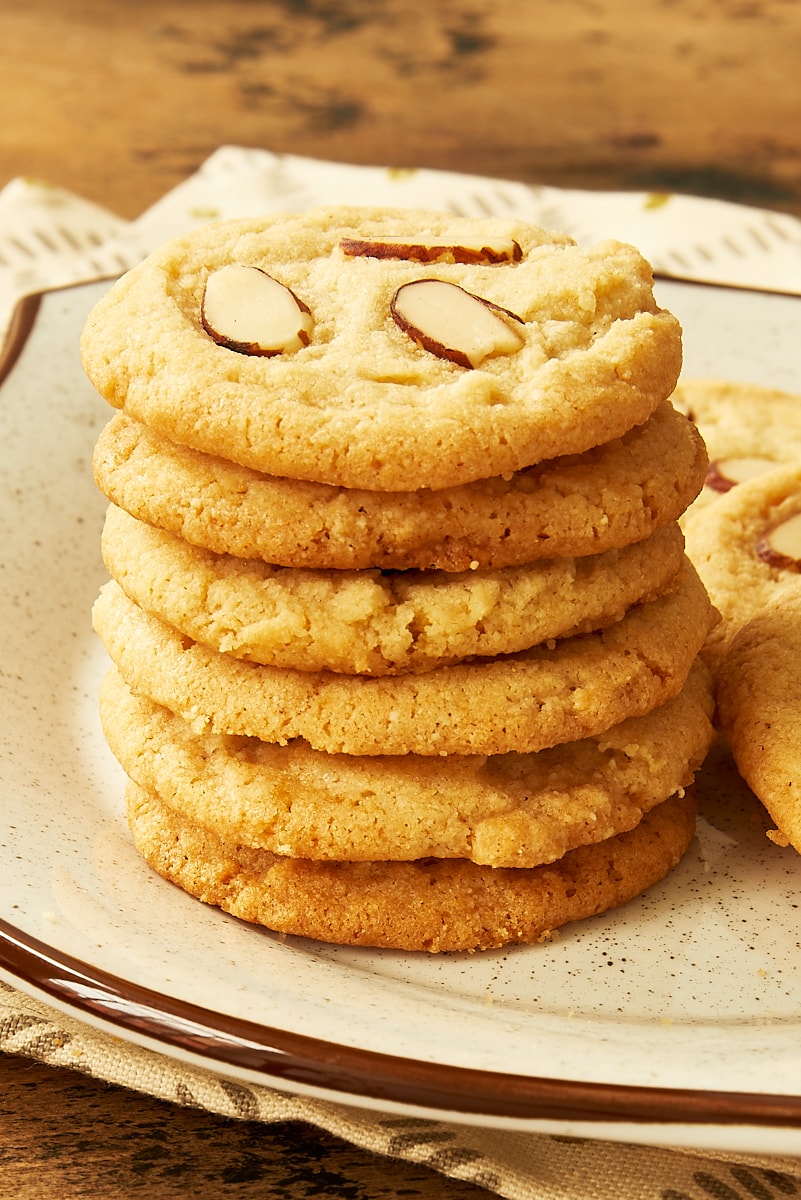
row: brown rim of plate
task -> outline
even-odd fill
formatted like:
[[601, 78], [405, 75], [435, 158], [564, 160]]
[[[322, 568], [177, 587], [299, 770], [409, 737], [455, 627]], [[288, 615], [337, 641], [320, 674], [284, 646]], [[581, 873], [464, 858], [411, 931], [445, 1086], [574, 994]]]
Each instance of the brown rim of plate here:
[[0, 385], [11, 372], [32, 330], [42, 299], [41, 292], [24, 297], [17, 303], [4, 340], [0, 348]]
[[31, 333], [44, 296], [56, 292], [65, 292], [90, 286], [95, 283], [105, 282], [110, 283], [118, 277], [118, 273], [99, 275], [94, 279], [83, 280], [58, 286], [24, 296], [17, 302], [6, 333], [5, 340], [0, 343], [0, 386], [7, 378], [17, 361]]
[[509, 1074], [425, 1062], [335, 1043], [237, 1018], [168, 996], [116, 976], [52, 948], [0, 919], [0, 968], [33, 993], [72, 1013], [136, 1040], [146, 1038], [163, 1052], [195, 1056], [208, 1068], [234, 1069], [247, 1073], [249, 1080], [288, 1091], [322, 1092], [344, 1102], [356, 1098], [474, 1116], [518, 1121], [546, 1119], [612, 1123], [706, 1124], [801, 1128], [801, 1096], [791, 1096], [593, 1083]]

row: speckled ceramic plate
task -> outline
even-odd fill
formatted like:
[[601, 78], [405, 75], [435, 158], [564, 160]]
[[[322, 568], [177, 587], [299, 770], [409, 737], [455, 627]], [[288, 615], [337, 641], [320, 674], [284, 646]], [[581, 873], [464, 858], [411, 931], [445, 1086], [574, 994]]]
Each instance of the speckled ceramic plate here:
[[[801, 858], [766, 841], [760, 809], [723, 759], [710, 762], [701, 781], [703, 814], [692, 850], [669, 880], [623, 910], [570, 927], [552, 944], [477, 955], [428, 956], [346, 949], [271, 935], [204, 907], [152, 874], [131, 847], [122, 812], [122, 776], [101, 739], [94, 698], [106, 660], [90, 628], [90, 608], [104, 575], [97, 546], [104, 506], [90, 479], [90, 454], [96, 434], [110, 414], [83, 378], [77, 352], [78, 331], [104, 284], [46, 295], [21, 353], [0, 389], [2, 688], [0, 699], [1, 777], [0, 970], [6, 979], [89, 1023], [234, 1077], [384, 1110], [397, 1108], [459, 1121], [687, 1145], [792, 1153], [801, 1149]], [[796, 352], [801, 300], [665, 282], [660, 297], [685, 323], [687, 373], [748, 379], [801, 392], [801, 360]]]

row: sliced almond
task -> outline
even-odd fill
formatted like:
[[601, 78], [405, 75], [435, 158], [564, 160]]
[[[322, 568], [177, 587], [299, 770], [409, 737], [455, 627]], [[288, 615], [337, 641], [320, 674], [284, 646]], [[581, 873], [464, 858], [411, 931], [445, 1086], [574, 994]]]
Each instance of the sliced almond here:
[[491, 264], [520, 261], [522, 257], [521, 247], [514, 239], [499, 237], [488, 242], [483, 239], [463, 239], [459, 242], [448, 236], [425, 235], [418, 239], [405, 235], [389, 235], [372, 238], [343, 238], [339, 244], [345, 255], [399, 259], [424, 263], [441, 262], [451, 262], [469, 264]]
[[201, 316], [204, 329], [220, 345], [243, 354], [268, 357], [295, 351], [309, 344], [313, 323], [309, 308], [287, 287], [258, 267], [241, 264], [229, 264], [209, 274], [204, 293]]
[[476, 367], [487, 358], [517, 352], [524, 343], [524, 336], [509, 322], [523, 323], [520, 317], [447, 281], [423, 278], [406, 284], [397, 290], [391, 303], [391, 313], [398, 326], [424, 350], [468, 368]]
[[759, 540], [756, 547], [758, 555], [771, 566], [783, 569], [801, 572], [801, 511], [771, 526]]
[[722, 493], [726, 492], [737, 485], [766, 472], [776, 466], [775, 461], [767, 458], [755, 456], [743, 456], [715, 460], [710, 463], [704, 483], [713, 490]]

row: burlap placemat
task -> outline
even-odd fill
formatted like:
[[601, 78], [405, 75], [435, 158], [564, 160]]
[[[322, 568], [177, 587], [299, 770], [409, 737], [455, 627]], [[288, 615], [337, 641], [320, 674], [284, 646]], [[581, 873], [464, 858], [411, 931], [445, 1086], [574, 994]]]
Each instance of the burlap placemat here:
[[539, 1134], [529, 1134], [386, 1113], [285, 1094], [268, 1087], [231, 1080], [212, 1071], [199, 1069], [85, 1025], [0, 982], [0, 1051], [75, 1070], [92, 1077], [180, 1105], [239, 1120], [306, 1122], [373, 1153], [424, 1165], [447, 1176], [472, 1183], [509, 1200], [779, 1200], [801, 1194], [801, 1158], [753, 1157], [710, 1154]]

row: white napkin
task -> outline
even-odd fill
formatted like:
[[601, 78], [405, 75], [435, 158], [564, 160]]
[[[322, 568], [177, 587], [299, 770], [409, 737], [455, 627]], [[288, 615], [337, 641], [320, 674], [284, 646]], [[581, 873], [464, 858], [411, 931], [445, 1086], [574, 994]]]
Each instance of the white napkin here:
[[675, 278], [801, 295], [801, 222], [793, 216], [725, 202], [675, 194], [568, 190], [434, 170], [354, 166], [225, 145], [204, 162], [200, 169], [131, 223], [59, 188], [17, 178], [0, 191], [0, 346], [19, 298], [38, 291], [119, 275], [170, 237], [215, 220], [270, 212], [295, 211], [322, 204], [367, 204], [430, 208], [473, 216], [510, 215], [568, 233], [585, 246], [612, 236], [637, 246], [659, 274]]
[[[105, 209], [61, 189], [38, 181], [16, 178], [0, 190], [0, 349], [18, 301], [24, 297], [45, 290], [104, 277], [107, 273], [108, 253], [102, 264], [95, 256], [100, 248], [124, 229], [128, 223]], [[134, 263], [120, 261], [112, 273], [117, 274]]]

